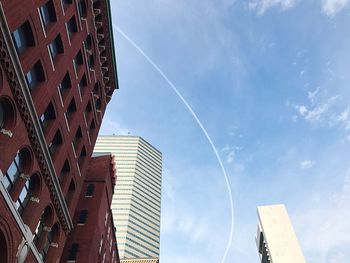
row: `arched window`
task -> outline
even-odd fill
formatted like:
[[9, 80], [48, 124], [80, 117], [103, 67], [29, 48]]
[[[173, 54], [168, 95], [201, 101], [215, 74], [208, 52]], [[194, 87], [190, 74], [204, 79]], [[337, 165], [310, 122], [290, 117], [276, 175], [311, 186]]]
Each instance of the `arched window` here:
[[86, 18], [87, 12], [87, 8], [86, 4], [84, 0], [80, 0], [78, 4], [78, 7], [79, 13], [82, 18]]
[[4, 263], [8, 262], [8, 248], [7, 244], [6, 239], [2, 231], [0, 231], [0, 262], [4, 262]]
[[81, 169], [84, 163], [86, 155], [87, 155], [85, 146], [83, 146], [80, 154], [78, 164], [79, 162], [79, 168]]
[[77, 259], [77, 255], [79, 250], [79, 245], [77, 243], [73, 243], [70, 248], [68, 258], [68, 260], [72, 260], [72, 261]]
[[86, 222], [88, 214], [88, 210], [84, 210], [86, 209], [82, 210], [80, 211], [82, 212], [80, 212], [77, 224], [80, 225], [84, 225]]
[[44, 230], [48, 228], [53, 217], [52, 210], [50, 206], [49, 206], [45, 208], [44, 212], [43, 212], [35, 230], [34, 234], [34, 238], [33, 241], [37, 246], [40, 240], [43, 235]]
[[68, 159], [66, 159], [62, 168], [60, 174], [58, 178], [61, 184], [63, 184], [61, 183], [65, 180], [64, 179], [66, 176], [70, 171], [70, 167]]
[[32, 161], [31, 155], [28, 149], [24, 148], [17, 152], [17, 153], [14, 159], [7, 170], [3, 178], [3, 183], [6, 189], [10, 192], [12, 188], [18, 179], [21, 174], [28, 174], [31, 167]]
[[0, 100], [0, 130], [3, 129], [7, 129], [7, 130], [13, 127], [15, 123], [15, 109], [14, 105], [10, 99], [3, 97], [1, 97]]
[[45, 111], [41, 116], [40, 119], [40, 123], [43, 130], [47, 127], [48, 123], [55, 119], [56, 117], [56, 115], [54, 107], [52, 103], [50, 102]]
[[75, 185], [73, 179], [72, 179], [69, 186], [68, 191], [66, 198], [67, 206], [69, 208], [71, 204], [75, 191]]
[[40, 182], [39, 175], [35, 174], [34, 174], [26, 181], [16, 202], [16, 207], [20, 215], [21, 214], [22, 214], [27, 204], [31, 197], [33, 197], [38, 191], [40, 186]]
[[59, 85], [59, 92], [62, 99], [63, 102], [63, 99], [67, 93], [67, 89], [68, 91], [71, 87], [71, 81], [68, 71], [63, 78], [60, 84]]
[[93, 49], [92, 48], [93, 42], [91, 35], [89, 34], [86, 39], [85, 44], [86, 48], [89, 50]]
[[71, 120], [73, 115], [76, 111], [77, 110], [76, 105], [74, 98], [75, 97], [73, 97], [69, 104], [66, 112], [65, 113], [65, 117], [67, 120], [67, 122]]
[[51, 246], [52, 246], [54, 242], [57, 242], [59, 231], [59, 226], [57, 222], [51, 229], [48, 233], [45, 241], [43, 245], [43, 248], [41, 253], [43, 261], [44, 260], [45, 260], [49, 251]]
[[79, 92], [81, 96], [83, 95], [87, 85], [87, 79], [85, 74], [84, 74], [81, 79], [78, 86], [79, 88]]
[[56, 131], [58, 132], [56, 132], [54, 137], [51, 142], [48, 146], [49, 150], [51, 154], [51, 156], [53, 156], [57, 150], [58, 148], [62, 143], [62, 138], [61, 134], [59, 130]]
[[76, 21], [75, 16], [72, 16], [70, 20], [68, 21], [67, 26], [68, 31], [70, 39], [71, 38], [72, 38], [73, 33], [77, 32], [78, 30]]
[[98, 82], [96, 82], [93, 89], [93, 94], [96, 96], [100, 96], [100, 86]]
[[45, 80], [45, 76], [44, 71], [42, 65], [40, 61], [37, 61], [35, 65], [26, 73], [26, 80], [28, 85], [31, 90], [35, 88], [39, 83], [39, 82], [43, 82]]
[[52, 60], [53, 59], [59, 54], [63, 53], [64, 52], [63, 43], [60, 35], [56, 35], [58, 36], [49, 44], [49, 49]]
[[101, 109], [101, 99], [99, 98], [95, 100], [95, 106], [97, 111], [100, 111]]
[[41, 19], [45, 27], [51, 23], [56, 21], [56, 15], [53, 1], [51, 0], [49, 0], [43, 5], [39, 8], [39, 11]]
[[79, 144], [80, 141], [82, 137], [82, 132], [80, 127], [78, 127], [78, 128], [73, 141], [73, 145], [76, 153], [78, 154], [77, 151]]
[[34, 36], [29, 22], [27, 20], [26, 22], [16, 29], [12, 34], [12, 38], [18, 53], [23, 53], [27, 48], [35, 45]]
[[86, 191], [85, 197], [92, 197], [94, 192], [95, 186], [94, 184], [89, 184]]

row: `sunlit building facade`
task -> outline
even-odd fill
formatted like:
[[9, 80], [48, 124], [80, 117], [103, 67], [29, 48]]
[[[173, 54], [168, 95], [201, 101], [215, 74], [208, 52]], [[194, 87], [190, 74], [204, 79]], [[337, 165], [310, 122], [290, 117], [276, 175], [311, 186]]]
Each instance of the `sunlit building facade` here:
[[144, 259], [159, 258], [160, 228], [161, 192], [162, 160], [162, 156], [160, 152], [142, 138], [137, 136], [99, 136], [95, 145], [94, 154], [101, 154], [109, 152], [115, 155], [117, 173], [118, 177], [112, 202], [112, 211], [116, 230], [120, 259]]
[[256, 240], [261, 263], [306, 263], [291, 223], [286, 209], [284, 205], [271, 205], [269, 206], [262, 206], [258, 207], [258, 228]]

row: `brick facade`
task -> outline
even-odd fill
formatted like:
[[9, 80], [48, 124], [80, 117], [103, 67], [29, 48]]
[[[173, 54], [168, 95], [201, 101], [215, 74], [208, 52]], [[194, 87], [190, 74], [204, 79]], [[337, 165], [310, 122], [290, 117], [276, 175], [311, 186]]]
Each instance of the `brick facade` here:
[[118, 87], [114, 57], [114, 48], [108, 0], [1, 0], [0, 9], [0, 144], [0, 262], [59, 262], [67, 237], [73, 226], [73, 218], [90, 164], [91, 156], [104, 112], [114, 90]]
[[69, 255], [73, 243], [79, 246], [76, 257], [76, 262], [87, 263], [93, 263], [97, 262], [108, 263], [114, 263], [119, 262], [119, 258], [114, 225], [111, 210], [111, 204], [116, 177], [113, 159], [111, 155], [92, 158], [87, 173], [73, 220], [74, 225], [74, 229], [69, 235], [68, 240], [65, 245], [64, 252], [61, 259], [62, 263], [69, 259]]

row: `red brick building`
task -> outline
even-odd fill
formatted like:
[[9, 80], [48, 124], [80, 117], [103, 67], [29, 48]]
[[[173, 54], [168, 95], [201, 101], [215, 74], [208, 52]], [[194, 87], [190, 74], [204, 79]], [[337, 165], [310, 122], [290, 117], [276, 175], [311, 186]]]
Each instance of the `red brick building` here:
[[73, 219], [88, 171], [92, 153], [104, 112], [114, 90], [118, 88], [109, 0], [0, 0], [0, 262], [58, 262], [61, 257], [68, 234], [73, 228]]
[[119, 259], [114, 225], [111, 210], [111, 203], [116, 179], [115, 174], [114, 160], [111, 155], [92, 157], [84, 182], [74, 217], [73, 218], [74, 227], [68, 238], [61, 259], [62, 263], [70, 260], [78, 262], [91, 263], [99, 262], [106, 263], [117, 262]]

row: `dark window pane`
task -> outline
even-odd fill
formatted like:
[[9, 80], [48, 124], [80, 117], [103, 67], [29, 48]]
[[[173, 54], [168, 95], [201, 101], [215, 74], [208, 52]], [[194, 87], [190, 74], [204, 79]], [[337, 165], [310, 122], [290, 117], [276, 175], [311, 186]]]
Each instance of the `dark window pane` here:
[[13, 40], [18, 53], [21, 53], [25, 51], [28, 47], [33, 46], [35, 45], [33, 33], [30, 25], [28, 21], [27, 21], [18, 28], [12, 33], [12, 38]]
[[45, 26], [51, 23], [56, 21], [56, 16], [53, 2], [54, 1], [50, 0], [48, 2], [39, 8], [41, 17], [43, 22]]

